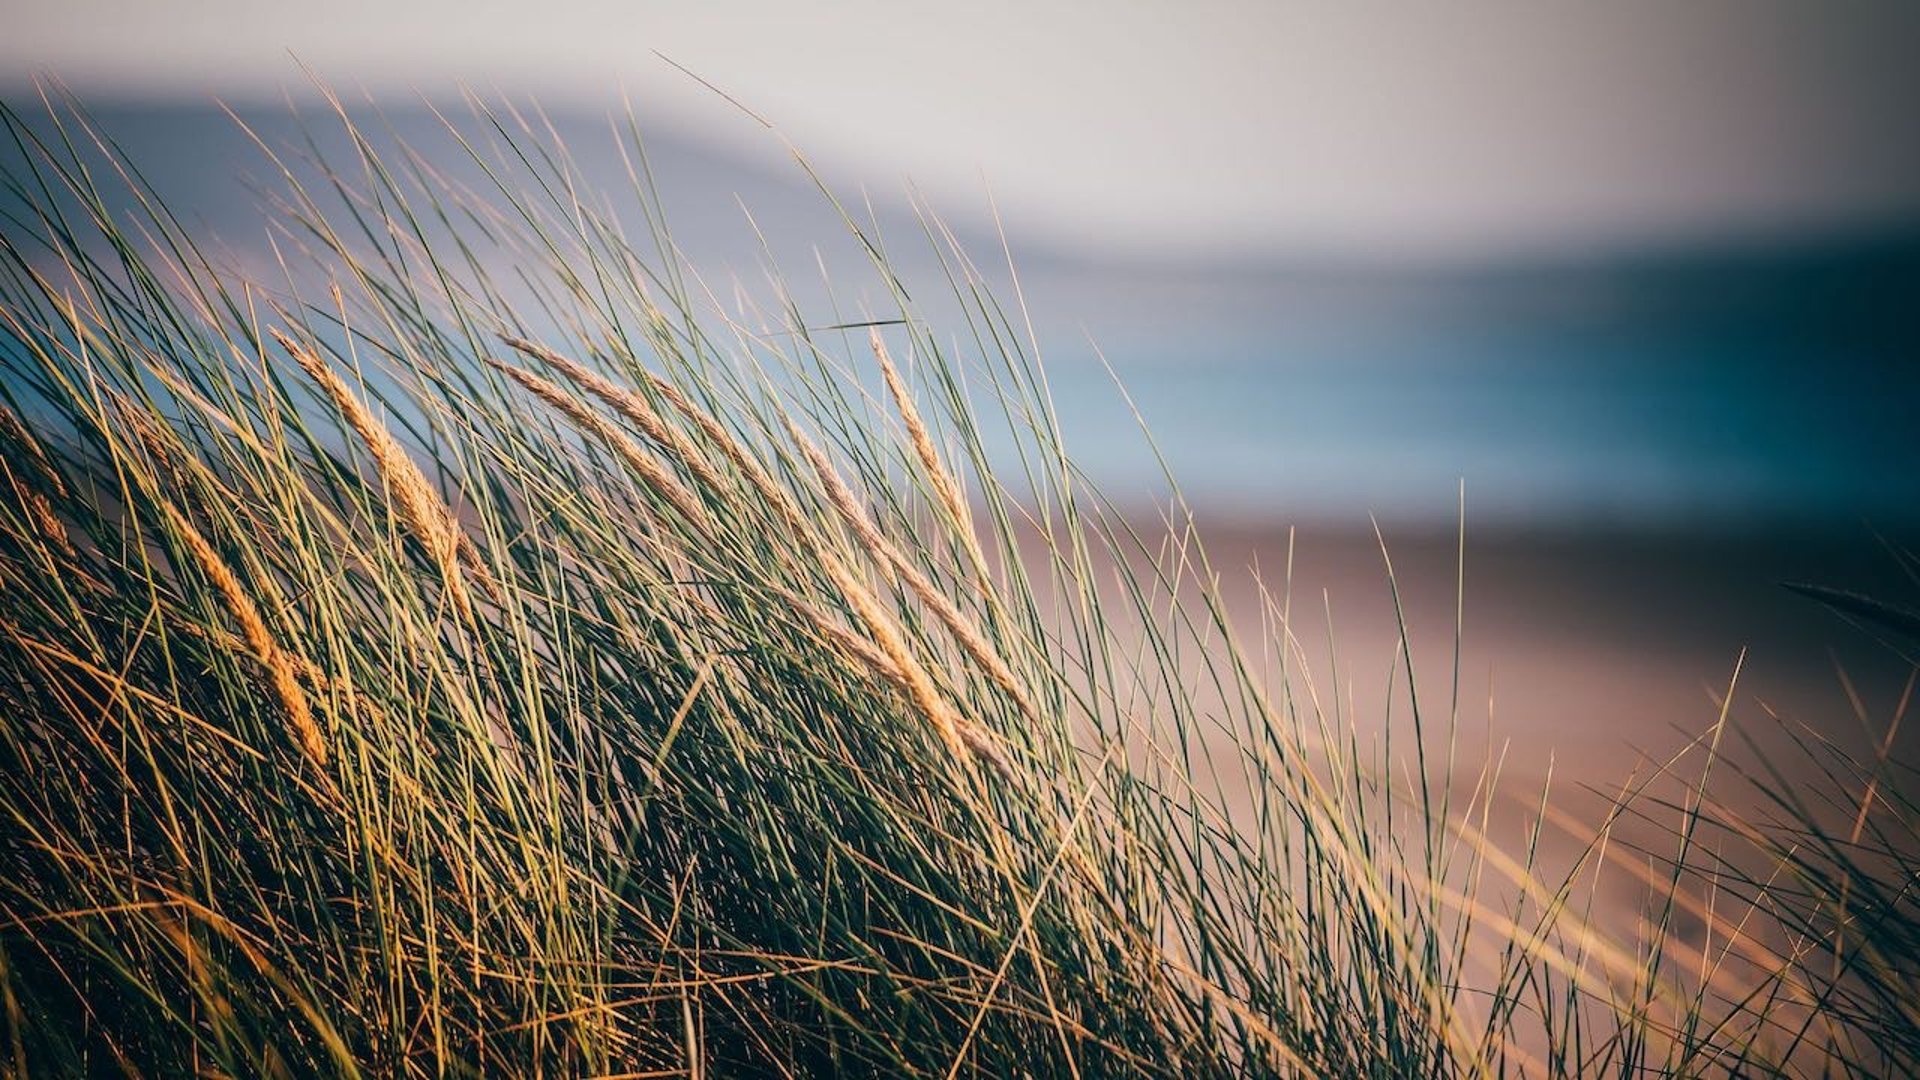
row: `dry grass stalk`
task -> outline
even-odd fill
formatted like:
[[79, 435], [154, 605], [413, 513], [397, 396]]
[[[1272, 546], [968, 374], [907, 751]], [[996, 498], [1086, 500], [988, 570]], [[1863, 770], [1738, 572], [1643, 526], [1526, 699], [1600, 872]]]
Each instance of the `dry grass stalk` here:
[[716, 420], [692, 401], [674, 384], [652, 372], [643, 372], [656, 391], [679, 413], [694, 424], [739, 470], [759, 497], [774, 509], [784, 525], [794, 537], [807, 537], [811, 532], [805, 519], [789, 494], [775, 483], [764, 467]]
[[176, 483], [183, 481], [183, 472], [175, 451], [168, 438], [174, 434], [170, 429], [163, 435], [160, 427], [147, 412], [123, 395], [109, 391], [108, 399], [120, 425], [132, 433], [156, 464]]
[[215, 587], [233, 618], [239, 624], [246, 647], [269, 674], [271, 683], [293, 725], [303, 750], [316, 766], [324, 767], [328, 759], [328, 748], [296, 674], [311, 665], [280, 648], [252, 600], [231, 568], [221, 559], [204, 536], [169, 503], [161, 503], [169, 521], [204, 574]]
[[910, 650], [904, 637], [868, 589], [833, 555], [822, 553], [822, 560], [838, 591], [842, 594], [881, 652], [885, 655], [899, 685], [956, 757], [965, 760], [973, 756], [968, 740], [962, 734], [963, 723], [940, 694], [932, 679]]
[[668, 425], [644, 398], [549, 348], [511, 335], [501, 335], [501, 340], [515, 350], [549, 365], [580, 387], [601, 400], [634, 425], [650, 439], [683, 462], [699, 483], [714, 491], [723, 490], [721, 480], [698, 448], [679, 430]]
[[[280, 656], [284, 658], [301, 681], [319, 695], [332, 695], [355, 714], [370, 718], [369, 729], [387, 729], [386, 710], [373, 698], [356, 688], [349, 679], [330, 676], [318, 665], [304, 656], [281, 650]], [[252, 652], [252, 647], [246, 638], [215, 628], [202, 627], [181, 613], [166, 611], [175, 632], [207, 643], [216, 648]]]
[[[1004, 774], [1011, 773], [1001, 748], [984, 732], [959, 719], [934, 690], [932, 680], [908, 649], [905, 639], [881, 609], [876, 599], [832, 553], [823, 549], [818, 553], [843, 594], [903, 679], [910, 697], [921, 707], [951, 747], [965, 755], [982, 757]], [[819, 449], [788, 420], [788, 431], [821, 478], [831, 500], [881, 566], [894, 566], [922, 598], [935, 597], [939, 603], [931, 605], [965, 650], [993, 674], [997, 683], [1003, 676], [1015, 701], [1025, 702], [1010, 674], [985, 642], [912, 566], [897, 557], [853, 501], [852, 495]]]
[[853, 530], [871, 557], [884, 568], [890, 568], [940, 621], [968, 655], [1030, 720], [1037, 719], [1036, 711], [1011, 670], [981, 634], [933, 583], [877, 530], [823, 452], [789, 421], [788, 431], [817, 474], [833, 506]]
[[602, 440], [652, 488], [662, 496], [689, 524], [703, 528], [707, 521], [706, 513], [690, 492], [633, 439], [553, 383], [527, 371], [491, 358], [485, 358], [488, 364], [564, 415], [582, 430]]
[[786, 601], [792, 610], [799, 614], [809, 628], [828, 644], [852, 656], [867, 670], [884, 682], [904, 691], [908, 688], [905, 676], [887, 655], [879, 650], [872, 642], [841, 625], [830, 615], [790, 590], [768, 582], [764, 587], [768, 592]]
[[[965, 552], [975, 576], [974, 588], [995, 612], [1002, 613], [1001, 599], [993, 584], [993, 577], [973, 523], [969, 506], [960, 480], [944, 463], [899, 370], [893, 362], [878, 327], [870, 328], [870, 344], [890, 393], [907, 428], [917, 456], [934, 487], [936, 495], [947, 511], [957, 534], [958, 547]], [[1016, 691], [1012, 691], [1030, 719], [1036, 717], [1030, 701]]]
[[902, 377], [891, 359], [878, 328], [870, 328], [870, 344], [890, 393], [906, 427], [915, 451], [933, 486], [937, 496], [948, 512], [977, 563], [984, 564], [984, 559], [979, 557], [969, 510], [957, 480], [942, 462], [929, 432]]
[[0, 407], [0, 434], [4, 434], [9, 442], [16, 444], [24, 451], [26, 458], [40, 475], [46, 480], [56, 497], [65, 497], [67, 489], [39, 441], [10, 409]]
[[77, 559], [77, 553], [68, 537], [66, 528], [46, 495], [21, 481], [7, 462], [0, 459], [0, 467], [18, 503], [22, 508], [35, 537], [42, 543], [69, 562]]
[[39, 538], [68, 560], [77, 558], [77, 553], [68, 537], [65, 526], [47, 498], [37, 491], [18, 489], [16, 484], [16, 492], [20, 495]]
[[831, 645], [849, 654], [880, 679], [902, 691], [909, 689], [906, 677], [891, 660], [868, 640], [833, 621], [817, 610], [810, 607], [801, 607], [809, 625]]
[[828, 636], [848, 648], [884, 679], [905, 692], [952, 751], [961, 758], [982, 758], [1004, 774], [1011, 772], [1003, 751], [989, 736], [960, 721], [941, 696], [930, 676], [913, 656], [904, 638], [870, 592], [833, 552], [820, 545], [791, 496], [776, 484], [760, 463], [715, 419], [689, 399], [677, 386], [652, 372], [645, 373], [652, 386], [668, 404], [693, 424], [733, 463], [764, 502], [773, 507], [794, 537], [814, 548], [834, 586], [846, 599], [878, 648], [847, 644], [848, 633], [817, 617], [810, 620]]
[[[438, 568], [450, 597], [462, 616], [470, 619], [473, 611], [461, 568], [463, 534], [452, 512], [398, 442], [351, 391], [345, 382], [318, 354], [296, 342], [276, 328], [268, 331], [325, 393], [370, 450], [390, 498]], [[469, 559], [484, 587], [497, 596], [497, 591], [481, 570], [477, 559]]]

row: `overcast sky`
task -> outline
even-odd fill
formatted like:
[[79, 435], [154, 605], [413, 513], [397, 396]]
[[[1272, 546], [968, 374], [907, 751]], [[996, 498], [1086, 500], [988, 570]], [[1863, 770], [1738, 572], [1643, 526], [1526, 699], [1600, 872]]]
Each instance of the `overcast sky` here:
[[1090, 252], [1469, 256], [1766, 239], [1834, 229], [1869, 232], [1920, 221], [1920, 3], [1763, 0], [1447, 3], [1053, 2], [642, 3], [607, 0], [276, 3], [250, 0], [1, 0], [0, 81], [14, 97], [34, 73], [54, 73], [83, 92], [147, 99], [261, 98], [301, 84], [289, 50], [327, 79], [388, 94], [456, 85], [536, 94], [550, 106], [616, 107], [624, 85], [648, 122], [734, 145], [766, 135], [654, 54], [670, 56], [766, 116], [811, 154], [879, 186], [910, 176], [948, 210], [980, 205], [983, 176], [1024, 235]]

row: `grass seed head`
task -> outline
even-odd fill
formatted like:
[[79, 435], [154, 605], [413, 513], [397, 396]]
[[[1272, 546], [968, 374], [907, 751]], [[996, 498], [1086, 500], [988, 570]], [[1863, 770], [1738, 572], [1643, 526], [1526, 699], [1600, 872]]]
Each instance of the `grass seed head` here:
[[393, 503], [442, 576], [447, 593], [463, 618], [472, 619], [472, 603], [466, 589], [461, 564], [462, 531], [452, 512], [410, 456], [322, 357], [275, 327], [269, 332], [325, 394], [372, 454], [376, 469]]
[[267, 670], [271, 684], [294, 729], [299, 746], [316, 767], [325, 767], [328, 759], [327, 743], [296, 675], [303, 662], [281, 647], [261, 616], [255, 602], [231, 567], [221, 558], [203, 534], [169, 503], [161, 504], [171, 526], [241, 629], [242, 639], [255, 660]]

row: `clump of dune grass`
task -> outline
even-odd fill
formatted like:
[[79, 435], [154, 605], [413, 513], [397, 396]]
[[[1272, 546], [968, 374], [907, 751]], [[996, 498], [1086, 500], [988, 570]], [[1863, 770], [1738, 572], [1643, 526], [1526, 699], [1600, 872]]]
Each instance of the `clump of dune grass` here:
[[[4, 121], [17, 152], [0, 254], [0, 1064], [10, 1076], [1107, 1076], [1889, 1075], [1916, 1067], [1913, 786], [1886, 761], [1833, 769], [1832, 805], [1745, 816], [1709, 797], [1725, 719], [1674, 765], [1678, 795], [1633, 786], [1599, 819], [1569, 818], [1542, 792], [1517, 850], [1492, 842], [1495, 776], [1449, 776], [1426, 751], [1448, 737], [1401, 671], [1413, 729], [1374, 751], [1308, 679], [1285, 588], [1269, 604], [1272, 641], [1239, 639], [1184, 506], [1146, 536], [1079, 479], [1052, 423], [1032, 344], [936, 222], [928, 228], [961, 322], [945, 334], [928, 325], [870, 241], [887, 307], [850, 324], [775, 294], [763, 321], [714, 300], [664, 232], [633, 128], [635, 240], [612, 201], [588, 200], [566, 152], [517, 113], [477, 103], [461, 141], [490, 189], [466, 190], [341, 112], [356, 159], [299, 162], [262, 147], [285, 181], [269, 217], [282, 274], [253, 281], [211, 260], [127, 161], [71, 109]], [[1603, 866], [1639, 873], [1647, 908], [1624, 928], [1596, 905], [1590, 881]], [[989, 428], [1014, 433], [1018, 475], [988, 466]], [[1571, 864], [1549, 874], [1538, 853], [1552, 832], [1575, 834]], [[1615, 840], [1634, 814], [1656, 823], [1657, 852]]]

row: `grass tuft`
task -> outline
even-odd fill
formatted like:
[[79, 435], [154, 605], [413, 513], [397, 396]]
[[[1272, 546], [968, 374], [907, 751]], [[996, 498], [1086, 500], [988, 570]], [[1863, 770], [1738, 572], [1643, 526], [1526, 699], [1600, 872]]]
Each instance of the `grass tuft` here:
[[[865, 228], [846, 219], [886, 304], [850, 323], [830, 301], [815, 319], [776, 274], [767, 309], [717, 299], [665, 230], [633, 123], [620, 138], [635, 184], [617, 200], [594, 197], [539, 117], [479, 101], [447, 127], [467, 161], [433, 161], [336, 108], [348, 158], [261, 147], [283, 180], [268, 212], [274, 274], [219, 263], [79, 110], [0, 111], [11, 147], [0, 179], [0, 1074], [167, 1076], [1880, 1076], [1920, 1071], [1915, 777], [1886, 753], [1861, 762], [1810, 736], [1791, 763], [1724, 745], [1725, 718], [1652, 777], [1635, 777], [1598, 815], [1570, 813], [1553, 790], [1516, 798], [1496, 769], [1430, 751], [1403, 655], [1389, 738], [1377, 746], [1309, 657], [1284, 583], [1265, 597], [1261, 641], [1242, 636], [1183, 502], [1156, 533], [1087, 486], [1062, 447], [1023, 312], [1007, 310], [936, 220], [926, 225], [957, 315], [949, 336], [930, 326]], [[885, 395], [862, 386], [868, 353]]]

